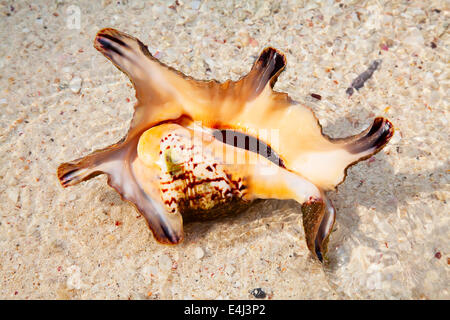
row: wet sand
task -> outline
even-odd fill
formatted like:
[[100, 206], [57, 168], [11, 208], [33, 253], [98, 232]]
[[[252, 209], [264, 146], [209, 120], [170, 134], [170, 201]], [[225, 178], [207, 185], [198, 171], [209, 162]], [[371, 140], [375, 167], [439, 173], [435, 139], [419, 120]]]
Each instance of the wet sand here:
[[[259, 287], [267, 294], [266, 299], [449, 299], [449, 184], [448, 9], [444, 1], [411, 1], [408, 7], [402, 1], [331, 1], [320, 4], [310, 1], [251, 2], [231, 1], [191, 1], [142, 3], [138, 1], [35, 1], [30, 4], [13, 1], [0, 1], [0, 159], [0, 297], [6, 299], [232, 299], [254, 298], [250, 291]], [[395, 124], [396, 134], [383, 151], [349, 169], [346, 181], [329, 194], [337, 210], [337, 222], [329, 244], [330, 262], [325, 266], [312, 259], [306, 247], [299, 206], [292, 201], [261, 201], [239, 216], [186, 225], [186, 240], [178, 246], [163, 246], [155, 241], [143, 218], [109, 186], [104, 175], [65, 190], [56, 179], [56, 166], [119, 141], [127, 131], [135, 102], [134, 92], [128, 79], [91, 46], [96, 32], [105, 27], [113, 27], [137, 37], [147, 44], [151, 53], [170, 66], [198, 79], [236, 80], [247, 73], [261, 49], [270, 45], [286, 53], [288, 65], [274, 88], [312, 107], [328, 136], [343, 137], [363, 131], [377, 115], [389, 118]], [[346, 91], [354, 79], [378, 59], [383, 61], [365, 85], [349, 97]]]

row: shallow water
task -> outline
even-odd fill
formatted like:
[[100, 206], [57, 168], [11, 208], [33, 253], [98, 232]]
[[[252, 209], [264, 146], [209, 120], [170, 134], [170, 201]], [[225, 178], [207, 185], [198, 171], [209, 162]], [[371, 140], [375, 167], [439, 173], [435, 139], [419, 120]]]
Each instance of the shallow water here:
[[[348, 298], [365, 299], [448, 299], [449, 267], [449, 152], [447, 67], [449, 38], [446, 29], [448, 10], [441, 1], [415, 2], [406, 7], [402, 2], [356, 1], [320, 5], [309, 1], [281, 1], [272, 5], [262, 1], [191, 1], [171, 6], [161, 1], [145, 5], [138, 1], [80, 1], [74, 6], [65, 1], [35, 1], [32, 5], [3, 0], [0, 4], [0, 162], [0, 252], [0, 298], [117, 298], [121, 299], [252, 298], [250, 290], [261, 287], [272, 299]], [[337, 222], [329, 246], [330, 263], [324, 267], [311, 258], [305, 244], [299, 205], [291, 201], [260, 201], [241, 215], [215, 221], [187, 224], [185, 243], [173, 247], [156, 244], [144, 220], [107, 185], [103, 176], [69, 189], [60, 188], [55, 169], [62, 162], [77, 158], [118, 141], [127, 131], [135, 100], [129, 80], [91, 46], [96, 32], [103, 27], [113, 27], [140, 38], [155, 56], [176, 69], [199, 79], [237, 79], [248, 71], [259, 52], [269, 44], [286, 53], [288, 66], [279, 79], [275, 88], [312, 107], [328, 135], [338, 138], [354, 134], [367, 127], [376, 115], [386, 116], [395, 124], [396, 134], [386, 148], [372, 158], [349, 169], [346, 181], [330, 194], [337, 211]], [[354, 79], [376, 59], [382, 59], [382, 65], [365, 84], [349, 98], [346, 91]], [[312, 93], [321, 95], [321, 101], [311, 98]]]

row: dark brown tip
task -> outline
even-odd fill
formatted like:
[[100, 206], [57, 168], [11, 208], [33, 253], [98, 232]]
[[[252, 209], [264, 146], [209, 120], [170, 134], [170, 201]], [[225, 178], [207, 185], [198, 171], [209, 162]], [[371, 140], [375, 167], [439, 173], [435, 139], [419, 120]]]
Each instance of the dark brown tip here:
[[282, 53], [271, 47], [267, 47], [269, 48], [264, 49], [255, 63], [254, 68], [261, 71], [261, 80], [264, 84], [270, 81], [271, 87], [275, 84], [277, 77], [286, 66], [286, 58]]
[[127, 48], [129, 47], [125, 42], [121, 40], [121, 34], [116, 30], [108, 28], [99, 31], [96, 36], [94, 42], [94, 47], [99, 51], [108, 56], [111, 56], [111, 53], [115, 53], [121, 56], [125, 55], [124, 54], [122, 48]]
[[[174, 245], [178, 244], [182, 242], [184, 238], [183, 233], [179, 234], [170, 229], [171, 228], [164, 224], [161, 224], [161, 227], [163, 231], [164, 235], [163, 239], [167, 239], [167, 244], [171, 244]], [[158, 241], [160, 240], [159, 238]]]
[[286, 58], [282, 53], [271, 47], [268, 47], [262, 51], [259, 57], [255, 62], [249, 74], [245, 78], [244, 76], [246, 82], [249, 83], [249, 87], [251, 91], [250, 99], [257, 97], [264, 89], [269, 82], [271, 87], [273, 87], [279, 75], [286, 66]]
[[102, 173], [102, 172], [98, 170], [92, 169], [91, 170], [87, 169], [86, 162], [84, 158], [77, 161], [68, 163], [64, 163], [60, 165], [57, 169], [57, 176], [60, 183], [64, 188], [71, 186], [90, 179]]
[[328, 236], [332, 229], [323, 225], [328, 223], [328, 219], [332, 218], [332, 224], [334, 224], [334, 214], [331, 216], [327, 215], [327, 206], [322, 199], [312, 199], [302, 204], [303, 222], [306, 241], [308, 248], [313, 255], [319, 259], [319, 261], [323, 262], [327, 249]]
[[354, 154], [363, 152], [367, 150], [373, 149], [374, 153], [384, 147], [394, 134], [394, 128], [391, 122], [386, 119], [381, 117], [377, 117], [374, 121], [371, 127], [366, 130], [357, 136], [348, 144], [347, 143], [346, 149], [350, 152]]
[[102, 46], [100, 47], [106, 51], [112, 51], [121, 56], [123, 56], [123, 53], [107, 39], [106, 38], [98, 37], [97, 40], [97, 42]]
[[276, 49], [270, 47], [263, 50], [260, 55], [255, 65], [262, 70], [264, 70], [263, 76], [266, 81], [271, 80], [271, 85], [273, 86], [276, 80], [274, 77], [278, 76], [282, 70], [286, 67], [286, 57], [280, 52]]
[[70, 167], [70, 164], [66, 163], [64, 163], [60, 165], [57, 170], [57, 176], [61, 185], [65, 188], [69, 186], [70, 181], [72, 180], [72, 176], [77, 170]]
[[128, 47], [128, 45], [124, 42], [118, 38], [109, 34], [105, 33], [98, 33], [97, 35], [97, 39], [105, 38], [111, 40], [111, 41], [116, 43], [120, 45], [121, 46]]

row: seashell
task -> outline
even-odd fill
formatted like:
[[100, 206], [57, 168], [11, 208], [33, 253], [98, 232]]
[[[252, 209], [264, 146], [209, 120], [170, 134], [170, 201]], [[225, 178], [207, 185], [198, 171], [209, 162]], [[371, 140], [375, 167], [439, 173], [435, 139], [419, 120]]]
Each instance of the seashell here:
[[[257, 199], [293, 199], [300, 203], [308, 248], [321, 262], [325, 256], [329, 237], [335, 221], [335, 209], [324, 192], [333, 189], [344, 180], [348, 167], [377, 153], [392, 137], [394, 129], [387, 119], [377, 117], [369, 128], [357, 135], [340, 139], [333, 139], [323, 134], [319, 123], [310, 109], [291, 99], [286, 94], [272, 90], [278, 76], [286, 66], [285, 56], [274, 48], [264, 49], [248, 74], [237, 81], [199, 81], [185, 75], [161, 63], [150, 54], [146, 46], [137, 39], [113, 29], [102, 29], [96, 37], [93, 45], [130, 78], [136, 91], [137, 102], [128, 133], [120, 142], [71, 162], [61, 164], [56, 173], [63, 187], [71, 186], [103, 173], [108, 176], [108, 184], [144, 216], [157, 241], [167, 244], [177, 244], [183, 240], [183, 221], [205, 219], [241, 211]], [[235, 145], [236, 138], [241, 139], [242, 145]]]

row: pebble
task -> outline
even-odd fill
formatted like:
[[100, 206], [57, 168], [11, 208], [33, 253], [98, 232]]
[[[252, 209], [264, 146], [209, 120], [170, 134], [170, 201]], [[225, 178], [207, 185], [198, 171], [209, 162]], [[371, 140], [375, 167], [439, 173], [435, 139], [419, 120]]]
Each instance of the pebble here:
[[211, 289], [207, 291], [206, 290], [205, 295], [207, 299], [214, 299], [216, 298], [218, 293], [215, 290]]
[[112, 0], [103, 0], [102, 2], [102, 6], [105, 7], [111, 4]]
[[200, 8], [201, 2], [202, 1], [196, 0], [195, 0], [191, 2], [191, 8], [194, 10], [198, 10]]
[[260, 288], [256, 288], [252, 290], [251, 291], [250, 293], [256, 298], [260, 299], [264, 299], [266, 297], [266, 293]]
[[195, 258], [199, 260], [203, 258], [204, 256], [204, 250], [200, 247], [196, 247], [194, 250], [194, 254]]
[[239, 256], [244, 256], [242, 255], [246, 254], [247, 250], [244, 248], [242, 248], [238, 253]]
[[73, 93], [78, 93], [80, 92], [82, 83], [82, 79], [79, 77], [75, 77], [70, 81], [69, 85], [70, 89]]
[[145, 281], [147, 282], [151, 281], [152, 277], [156, 277], [158, 276], [158, 272], [157, 267], [152, 265], [148, 265], [143, 267], [141, 273], [144, 278]]
[[19, 195], [19, 190], [15, 188], [8, 188], [6, 191], [6, 193], [9, 199], [14, 203], [16, 203], [18, 199]]
[[401, 140], [401, 135], [399, 130], [395, 130], [393, 137], [391, 139], [390, 143], [392, 144], [396, 144], [400, 142]]
[[82, 288], [81, 271], [80, 267], [75, 265], [71, 265], [67, 270], [68, 276], [66, 284], [69, 289], [80, 289]]
[[427, 85], [432, 89], [436, 89], [435, 90], [439, 89], [439, 84], [435, 79], [432, 73], [431, 72], [427, 72], [425, 75], [424, 80]]
[[36, 37], [34, 40], [34, 43], [37, 48], [42, 48], [44, 44], [44, 43], [41, 39]]
[[136, 1], [133, 1], [131, 5], [132, 9], [139, 10], [141, 10], [145, 8], [145, 2], [138, 0], [134, 0]]
[[165, 271], [169, 271], [170, 270], [172, 266], [172, 262], [171, 258], [167, 255], [164, 254], [160, 256], [158, 262], [159, 262], [159, 266], [161, 270]]
[[250, 45], [253, 47], [257, 47], [259, 44], [256, 39], [252, 38], [250, 38]]
[[152, 12], [156, 15], [161, 15], [165, 13], [166, 9], [166, 7], [162, 5], [160, 6], [155, 5], [153, 6], [152, 7]]
[[[439, 91], [432, 91], [429, 95], [429, 103], [433, 106], [435, 106], [440, 102], [441, 98]], [[0, 104], [1, 106], [1, 102], [0, 100]]]
[[163, 53], [159, 51], [157, 51], [153, 54], [154, 58], [158, 59], [162, 59], [161, 58], [163, 55]]
[[69, 193], [68, 199], [69, 201], [73, 201], [76, 200], [77, 197], [75, 193], [71, 193], [70, 195]]
[[424, 45], [424, 39], [422, 34], [420, 30], [416, 28], [412, 28], [411, 30], [410, 28], [408, 35], [404, 40], [403, 42], [407, 44], [413, 45], [420, 46], [420, 47]]
[[231, 275], [235, 272], [235, 268], [231, 265], [227, 265], [225, 268], [225, 272], [229, 275]]
[[246, 46], [249, 44], [251, 39], [249, 33], [248, 35], [248, 31], [245, 29], [241, 29], [238, 33], [239, 39], [239, 43], [240, 41], [241, 45], [245, 47]]
[[69, 74], [73, 71], [72, 70], [71, 67], [67, 66], [68, 67], [63, 67], [61, 70], [64, 75]]

